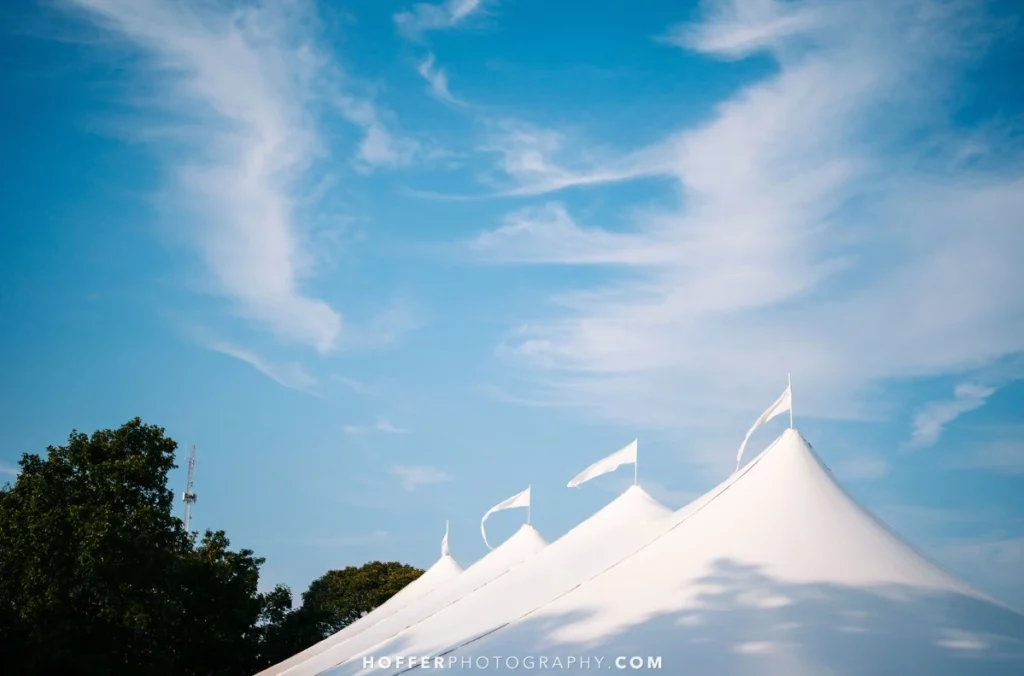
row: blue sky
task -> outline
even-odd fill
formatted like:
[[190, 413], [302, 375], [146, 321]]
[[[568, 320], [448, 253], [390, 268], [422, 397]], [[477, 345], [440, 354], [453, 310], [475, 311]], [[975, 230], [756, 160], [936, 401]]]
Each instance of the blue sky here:
[[[426, 567], [436, 558], [445, 520], [452, 520], [452, 552], [466, 564], [485, 553], [478, 521], [489, 506], [532, 484], [534, 525], [551, 540], [603, 505], [631, 480], [628, 469], [568, 491], [564, 483], [587, 464], [639, 436], [641, 482], [674, 508], [726, 477], [745, 430], [793, 376], [797, 425], [854, 495], [928, 554], [1016, 607], [1024, 607], [1024, 169], [1021, 12], [1015, 4], [937, 0], [584, 3], [513, 0], [177, 3], [164, 0], [56, 0], [3, 8], [3, 220], [0, 236], [0, 479], [12, 479], [19, 454], [62, 442], [71, 429], [111, 428], [138, 414], [198, 451], [195, 526], [225, 528], [234, 542], [267, 557], [263, 585], [285, 582], [298, 592], [328, 568], [394, 558]], [[512, 533], [524, 516], [513, 511], [489, 519], [494, 541]], [[765, 446], [785, 425], [779, 418], [754, 435], [750, 448]]]

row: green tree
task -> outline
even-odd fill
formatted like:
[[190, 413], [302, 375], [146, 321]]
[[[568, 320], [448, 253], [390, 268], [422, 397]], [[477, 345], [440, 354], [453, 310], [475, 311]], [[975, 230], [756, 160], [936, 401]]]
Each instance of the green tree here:
[[424, 571], [415, 567], [397, 562], [387, 562], [373, 561], [358, 567], [350, 566], [340, 570], [331, 570], [312, 582], [307, 591], [303, 593], [303, 605], [301, 610], [305, 615], [305, 625], [315, 625], [322, 636], [331, 635], [384, 603], [411, 582], [418, 578]]
[[172, 513], [174, 494], [166, 487], [177, 444], [159, 428], [135, 419], [115, 430], [71, 434], [66, 446], [49, 447], [45, 457], [25, 453], [15, 485], [0, 487], [0, 666], [3, 672], [27, 676], [57, 674], [73, 676], [240, 676], [253, 674], [304, 649], [390, 598], [423, 571], [402, 564], [375, 562], [328, 573], [314, 582], [303, 596], [303, 607], [293, 611], [291, 590], [280, 585], [265, 594], [258, 591], [260, 559], [249, 549], [232, 550], [225, 532], [207, 530], [199, 542]]
[[280, 609], [286, 589], [262, 595], [256, 591], [261, 560], [249, 550], [231, 551], [225, 533], [208, 531], [198, 544], [172, 512], [174, 494], [167, 488], [167, 473], [174, 468], [175, 443], [157, 426], [145, 425], [137, 418], [116, 430], [99, 430], [91, 436], [73, 431], [66, 446], [50, 447], [45, 458], [25, 453], [15, 485], [0, 489], [0, 657], [8, 674], [177, 674], [209, 676], [252, 673], [259, 668], [269, 621], [287, 611]]

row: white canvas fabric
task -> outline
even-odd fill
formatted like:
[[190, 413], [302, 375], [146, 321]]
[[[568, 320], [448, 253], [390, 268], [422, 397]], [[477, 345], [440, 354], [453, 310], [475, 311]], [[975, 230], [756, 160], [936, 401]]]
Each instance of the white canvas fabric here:
[[294, 667], [286, 672], [290, 676], [314, 676], [344, 662], [350, 658], [412, 626], [482, 587], [541, 551], [548, 544], [532, 526], [524, 525], [513, 535], [477, 562], [467, 568], [456, 578], [403, 608], [396, 613]]
[[373, 668], [364, 668], [362, 658], [400, 655], [435, 656], [520, 617], [563, 594], [634, 552], [666, 528], [673, 512], [656, 501], [639, 486], [633, 486], [599, 511], [518, 567], [407, 630], [355, 657], [347, 663], [328, 672], [332, 676], [372, 672]]
[[485, 544], [489, 549], [493, 549], [486, 538], [485, 524], [488, 518], [494, 513], [509, 509], [525, 507], [529, 509], [531, 502], [531, 486], [527, 489], [499, 503], [487, 511], [484, 515], [481, 521], [481, 531]]
[[851, 676], [1017, 676], [1024, 672], [1024, 616], [976, 591], [924, 557], [856, 503], [838, 484], [796, 429], [789, 429], [770, 447], [724, 483], [670, 518], [674, 524], [632, 556], [519, 620], [449, 654], [449, 671], [464, 670], [460, 658], [507, 656], [561, 657], [561, 668], [534, 662], [533, 674], [592, 673], [596, 666], [566, 666], [568, 655], [605, 659], [604, 669], [618, 657], [660, 658], [660, 673], [715, 675], [817, 676], [824, 673]]
[[[363, 631], [396, 613], [409, 604], [414, 602], [457, 577], [463, 572], [462, 566], [446, 553], [417, 579], [407, 585], [384, 603], [366, 615], [331, 636], [299, 653], [261, 672], [256, 676], [276, 676], [312, 657]], [[447, 533], [443, 548], [447, 549]]]
[[765, 423], [782, 413], [790, 411], [792, 407], [792, 391], [791, 384], [788, 384], [782, 395], [766, 410], [761, 415], [747, 432], [743, 441], [737, 453], [736, 470], [739, 470], [742, 456], [746, 446], [753, 432]]
[[579, 486], [587, 481], [615, 470], [623, 464], [637, 463], [638, 440], [635, 440], [625, 447], [589, 466], [569, 482], [566, 486], [571, 488]]

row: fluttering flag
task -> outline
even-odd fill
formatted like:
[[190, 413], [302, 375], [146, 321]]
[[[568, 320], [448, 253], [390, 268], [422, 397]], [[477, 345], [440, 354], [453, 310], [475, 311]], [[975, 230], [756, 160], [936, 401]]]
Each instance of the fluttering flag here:
[[[636, 466], [637, 460], [638, 440], [635, 440], [625, 447], [591, 465], [576, 476], [568, 483], [567, 487], [577, 487], [583, 483], [596, 477], [613, 471], [622, 465], [632, 463]], [[634, 481], [636, 481], [636, 473], [634, 473]]]
[[446, 519], [446, 531], [441, 543], [441, 553], [442, 557], [450, 555], [449, 546], [449, 523]]
[[[490, 545], [486, 537], [485, 524], [490, 515], [498, 511], [515, 508], [525, 507], [529, 510], [530, 506], [531, 492], [531, 486], [527, 489], [501, 502], [490, 509], [485, 514], [481, 522], [481, 530], [485, 545], [490, 549], [494, 549]], [[527, 523], [529, 523], [529, 513], [528, 511]]]
[[756, 421], [747, 433], [738, 451], [736, 469], [738, 471], [743, 453], [746, 445], [753, 432], [761, 425], [770, 420], [778, 415], [787, 411], [792, 411], [792, 399], [791, 382], [782, 394]]

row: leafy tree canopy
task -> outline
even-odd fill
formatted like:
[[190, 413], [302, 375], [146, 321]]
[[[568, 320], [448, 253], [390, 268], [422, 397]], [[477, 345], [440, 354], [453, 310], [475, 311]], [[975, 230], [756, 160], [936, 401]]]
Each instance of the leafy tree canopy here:
[[25, 453], [15, 485], [0, 487], [0, 662], [4, 673], [103, 676], [248, 676], [300, 651], [385, 601], [423, 571], [402, 564], [376, 562], [326, 573], [303, 595], [304, 607], [293, 611], [291, 590], [281, 584], [265, 594], [258, 591], [260, 559], [249, 549], [232, 550], [224, 531], [208, 531], [200, 538], [185, 531], [181, 520], [173, 516], [174, 494], [167, 487], [168, 472], [173, 469], [176, 444], [160, 427], [144, 424], [137, 418], [114, 430], [71, 434], [66, 445], [48, 448], [46, 457]]
[[303, 609], [314, 617], [325, 635], [336, 632], [384, 603], [411, 582], [423, 574], [423, 570], [402, 563], [374, 561], [359, 567], [350, 566], [340, 570], [332, 570], [312, 582], [307, 591], [303, 593]]
[[167, 487], [167, 473], [174, 468], [175, 443], [158, 426], [146, 425], [136, 418], [118, 429], [87, 434], [72, 432], [66, 445], [48, 448], [47, 456], [24, 454], [15, 484], [0, 491], [0, 656], [9, 673], [115, 674], [249, 674], [259, 665], [266, 624], [291, 607], [290, 593], [280, 589], [263, 596], [256, 591], [261, 560], [249, 550], [231, 551], [224, 531], [207, 532], [198, 544], [172, 513], [174, 495]]

